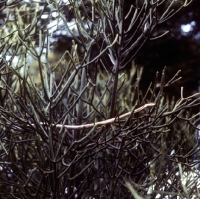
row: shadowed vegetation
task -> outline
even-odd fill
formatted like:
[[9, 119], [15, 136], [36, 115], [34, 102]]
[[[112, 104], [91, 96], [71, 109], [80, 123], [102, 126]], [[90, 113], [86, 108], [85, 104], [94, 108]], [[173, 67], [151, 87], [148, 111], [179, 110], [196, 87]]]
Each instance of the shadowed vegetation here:
[[[128, 12], [123, 11], [125, 6], [123, 1], [102, 0], [98, 1], [69, 1], [69, 5], [55, 0], [26, 3], [19, 1], [5, 2], [2, 12], [6, 14], [2, 28], [1, 40], [0, 103], [0, 194], [5, 198], [50, 198], [54, 199], [63, 198], [134, 198], [161, 198], [170, 197], [191, 198], [198, 193], [198, 178], [199, 174], [196, 170], [199, 156], [198, 135], [199, 113], [192, 115], [191, 111], [200, 105], [199, 93], [184, 98], [183, 91], [180, 87], [180, 100], [170, 99], [165, 94], [165, 90], [180, 79], [179, 72], [166, 81], [166, 68], [163, 69], [162, 74], [156, 73], [155, 81], [146, 88], [146, 92], [141, 92], [140, 85], [142, 81], [142, 67], [137, 67], [132, 61], [132, 67], [129, 74], [124, 73], [125, 67], [134, 57], [146, 41], [150, 38], [155, 27], [172, 16], [179, 8], [165, 1], [148, 1], [144, 0], [142, 4], [133, 4]], [[62, 54], [57, 53], [56, 63], [52, 63], [50, 57], [56, 51], [53, 42], [52, 21], [56, 21], [57, 29], [66, 31], [71, 34], [72, 40], [70, 49]], [[70, 12], [75, 19], [75, 31], [70, 28], [66, 15]], [[196, 176], [191, 180], [188, 176], [184, 182], [184, 176], [196, 172]], [[158, 11], [163, 2], [168, 4], [167, 9]], [[187, 6], [187, 1], [182, 3], [179, 7]], [[94, 47], [98, 50], [98, 54], [93, 54]], [[43, 19], [43, 14], [48, 14], [47, 19]]]

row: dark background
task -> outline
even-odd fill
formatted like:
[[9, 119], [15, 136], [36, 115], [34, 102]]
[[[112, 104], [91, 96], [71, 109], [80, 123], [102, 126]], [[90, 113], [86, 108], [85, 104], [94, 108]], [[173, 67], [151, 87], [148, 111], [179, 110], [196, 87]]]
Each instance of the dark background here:
[[[135, 58], [135, 63], [144, 66], [143, 78], [141, 82], [142, 89], [148, 87], [149, 82], [154, 81], [156, 71], [162, 72], [162, 70], [166, 65], [167, 71], [166, 79], [171, 78], [181, 68], [181, 73], [182, 79], [169, 88], [171, 89], [167, 91], [170, 96], [175, 95], [177, 98], [180, 97], [180, 87], [183, 86], [184, 88], [184, 95], [185, 97], [199, 90], [200, 84], [200, 0], [194, 0], [189, 6], [184, 8], [169, 20], [162, 24], [157, 27], [153, 33], [155, 35], [160, 31], [169, 30], [170, 32], [162, 38], [155, 40], [149, 41], [145, 44], [141, 50]], [[182, 31], [181, 26], [182, 25], [190, 24], [192, 21], [194, 25], [192, 31], [185, 33]]]

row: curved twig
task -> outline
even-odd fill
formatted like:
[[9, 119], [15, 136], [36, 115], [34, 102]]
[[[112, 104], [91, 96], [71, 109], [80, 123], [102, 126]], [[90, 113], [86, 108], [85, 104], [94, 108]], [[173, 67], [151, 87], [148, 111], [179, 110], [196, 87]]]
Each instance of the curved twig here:
[[[119, 120], [120, 119], [128, 116], [131, 115], [132, 111], [131, 111], [129, 112], [128, 112], [124, 114], [117, 117], [113, 118], [98, 122], [94, 123], [85, 124], [81, 125], [66, 125], [58, 124], [57, 123], [56, 128], [60, 128], [64, 127], [65, 129], [72, 130], [79, 130], [85, 128], [91, 128], [95, 126], [97, 127], [98, 126], [110, 124], [114, 123], [114, 122]], [[133, 113], [137, 113], [148, 107], [152, 107], [155, 106], [155, 103], [150, 103], [146, 104], [136, 109], [135, 109]], [[45, 123], [40, 123], [43, 124]]]

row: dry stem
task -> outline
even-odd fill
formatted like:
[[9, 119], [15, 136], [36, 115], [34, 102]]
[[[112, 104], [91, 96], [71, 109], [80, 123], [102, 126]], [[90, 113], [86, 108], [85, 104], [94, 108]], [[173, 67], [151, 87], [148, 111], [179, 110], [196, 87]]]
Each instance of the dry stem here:
[[[128, 112], [124, 114], [117, 117], [113, 118], [98, 122], [94, 123], [79, 125], [66, 125], [58, 124], [57, 123], [56, 128], [61, 128], [63, 127], [69, 130], [79, 130], [85, 128], [91, 128], [95, 126], [97, 127], [98, 126], [104, 125], [111, 124], [119, 120], [120, 119], [130, 115], [133, 112], [131, 111], [129, 112]], [[148, 107], [152, 107], [155, 106], [155, 103], [149, 103], [147, 104], [146, 104], [134, 110], [133, 113], [137, 113], [142, 111], [144, 109]], [[43, 124], [45, 123], [40, 123]]]

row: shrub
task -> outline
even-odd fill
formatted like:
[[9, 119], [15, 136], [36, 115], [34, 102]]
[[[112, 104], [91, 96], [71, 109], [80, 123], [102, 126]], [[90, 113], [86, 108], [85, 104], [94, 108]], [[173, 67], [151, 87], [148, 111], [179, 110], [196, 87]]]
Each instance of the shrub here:
[[[197, 163], [193, 158], [198, 156], [198, 146], [196, 138], [198, 114], [192, 115], [189, 110], [199, 106], [199, 95], [184, 97], [182, 88], [180, 101], [170, 100], [164, 93], [165, 88], [169, 86], [179, 79], [179, 71], [169, 82], [165, 82], [165, 68], [161, 76], [157, 73], [154, 85], [150, 85], [144, 95], [140, 90], [139, 83], [142, 79], [142, 68], [137, 68], [132, 61], [132, 67], [129, 74], [125, 74], [124, 70], [126, 66], [133, 58], [151, 34], [156, 25], [166, 20], [175, 13], [171, 11], [173, 3], [169, 4], [166, 10], [161, 14], [159, 1], [154, 3], [146, 1], [141, 4], [133, 4], [128, 12], [124, 10], [126, 4], [122, 1], [69, 1], [69, 5], [55, 0], [26, 3], [17, 0], [5, 5], [4, 12], [8, 14], [2, 29], [1, 48], [2, 55], [0, 79], [0, 101], [1, 144], [0, 157], [1, 165], [0, 169], [1, 195], [6, 198], [132, 198], [128, 186], [137, 197], [142, 196], [152, 198], [170, 196], [177, 196], [189, 198], [198, 193], [198, 176], [187, 184], [182, 183], [184, 172], [190, 172]], [[56, 20], [58, 25], [68, 31], [73, 39], [70, 51], [65, 51], [54, 67], [47, 56], [52, 53], [51, 42], [53, 37], [48, 25], [53, 19], [53, 13], [57, 13]], [[71, 31], [64, 13], [65, 9], [73, 15], [78, 33]], [[32, 62], [27, 62], [30, 58], [35, 60], [36, 75], [31, 74]], [[42, 16], [47, 13], [49, 17], [43, 21]], [[94, 48], [98, 53], [94, 56], [93, 52]], [[39, 79], [36, 85], [35, 78]], [[82, 48], [82, 54], [78, 49]]]

